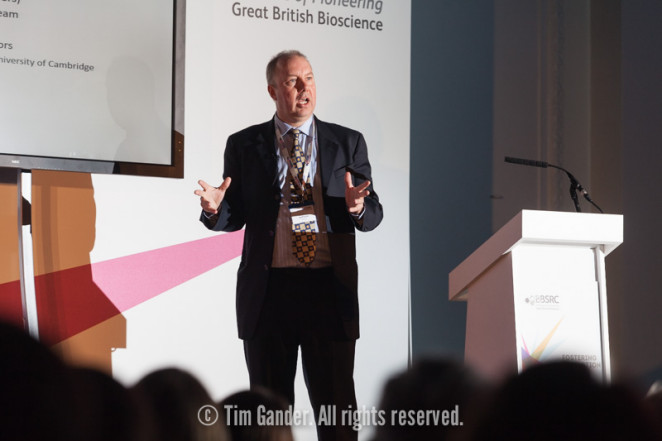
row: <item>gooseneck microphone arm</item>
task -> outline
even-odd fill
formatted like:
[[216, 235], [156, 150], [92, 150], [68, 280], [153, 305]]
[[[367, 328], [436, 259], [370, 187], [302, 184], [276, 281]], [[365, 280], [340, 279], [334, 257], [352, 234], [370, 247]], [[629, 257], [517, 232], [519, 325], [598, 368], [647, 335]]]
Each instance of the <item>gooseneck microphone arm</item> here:
[[516, 158], [505, 156], [505, 162], [516, 164], [545, 168], [549, 167], [558, 169], [566, 173], [570, 181], [570, 194], [577, 212], [581, 212], [577, 195], [577, 191], [580, 191], [586, 200], [602, 213], [603, 211], [590, 197], [588, 193], [584, 188], [572, 174], [562, 167], [547, 163], [548, 162]]
[[575, 177], [569, 172], [561, 167], [550, 164], [548, 164], [548, 167], [556, 168], [565, 172], [570, 180], [570, 185], [569, 192], [574, 204], [575, 208], [577, 212], [581, 212], [581, 210], [577, 194], [577, 190], [582, 190], [583, 188], [579, 183]]

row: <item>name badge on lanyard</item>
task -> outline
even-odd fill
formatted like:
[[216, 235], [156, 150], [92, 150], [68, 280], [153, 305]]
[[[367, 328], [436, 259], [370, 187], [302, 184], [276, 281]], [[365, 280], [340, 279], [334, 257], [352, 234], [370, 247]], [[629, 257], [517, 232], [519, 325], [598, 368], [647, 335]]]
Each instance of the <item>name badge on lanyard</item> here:
[[[282, 134], [277, 126], [276, 129], [276, 136], [281, 155], [285, 160], [295, 188], [299, 189], [302, 195], [306, 192], [305, 184], [311, 176], [311, 162], [313, 147], [315, 140], [315, 124], [313, 123], [309, 137], [306, 143], [305, 161], [303, 172], [303, 180], [299, 179], [297, 168], [292, 161], [290, 154], [284, 143]], [[292, 221], [292, 232], [299, 232], [306, 231], [314, 233], [319, 233], [319, 229], [316, 216], [314, 210], [314, 205], [310, 201], [299, 204], [290, 204], [289, 209]]]
[[319, 233], [319, 230], [313, 204], [297, 207], [291, 206], [289, 207], [292, 221], [292, 232], [304, 232]]

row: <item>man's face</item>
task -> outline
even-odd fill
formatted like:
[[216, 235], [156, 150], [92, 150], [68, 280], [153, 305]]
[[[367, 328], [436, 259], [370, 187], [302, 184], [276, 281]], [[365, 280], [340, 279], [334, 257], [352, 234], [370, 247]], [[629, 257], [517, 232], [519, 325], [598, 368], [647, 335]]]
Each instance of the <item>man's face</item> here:
[[276, 113], [281, 120], [293, 126], [297, 127], [307, 120], [313, 113], [316, 102], [316, 92], [314, 76], [310, 65], [306, 59], [297, 55], [286, 60], [281, 60], [276, 67], [272, 85], [267, 86], [269, 93], [276, 105]]

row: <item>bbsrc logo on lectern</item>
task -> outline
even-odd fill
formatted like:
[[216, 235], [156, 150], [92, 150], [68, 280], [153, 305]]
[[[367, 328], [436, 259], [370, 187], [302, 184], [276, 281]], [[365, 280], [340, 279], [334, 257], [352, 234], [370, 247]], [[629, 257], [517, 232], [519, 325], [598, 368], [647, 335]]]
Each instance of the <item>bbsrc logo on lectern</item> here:
[[559, 295], [539, 294], [534, 294], [525, 298], [524, 301], [525, 303], [538, 309], [559, 309], [561, 305], [560, 297]]

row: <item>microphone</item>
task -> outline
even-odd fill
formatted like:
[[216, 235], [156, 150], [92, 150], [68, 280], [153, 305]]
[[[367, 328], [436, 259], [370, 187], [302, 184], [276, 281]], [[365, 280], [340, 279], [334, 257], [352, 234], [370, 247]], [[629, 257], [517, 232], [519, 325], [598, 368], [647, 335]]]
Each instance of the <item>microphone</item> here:
[[562, 167], [551, 164], [544, 161], [540, 161], [518, 158], [510, 157], [506, 156], [504, 159], [506, 162], [515, 164], [545, 168], [555, 168], [565, 172], [570, 180], [570, 194], [577, 212], [581, 212], [576, 191], [580, 191], [586, 200], [592, 204], [596, 209], [603, 213], [603, 211], [591, 198], [588, 192], [570, 172]]
[[542, 161], [529, 160], [527, 159], [515, 158], [506, 156], [505, 158], [505, 162], [523, 165], [539, 167], [544, 168], [546, 168], [550, 165], [546, 162]]

